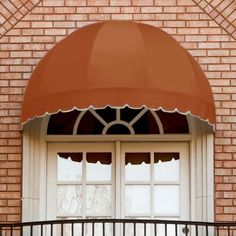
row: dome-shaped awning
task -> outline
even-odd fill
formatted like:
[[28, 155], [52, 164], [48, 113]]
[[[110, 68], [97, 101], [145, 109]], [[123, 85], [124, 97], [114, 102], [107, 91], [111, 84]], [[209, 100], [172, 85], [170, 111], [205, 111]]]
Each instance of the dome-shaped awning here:
[[77, 30], [60, 42], [48, 52], [38, 65], [32, 75], [25, 93], [22, 112], [22, 122], [24, 123], [31, 119], [60, 111], [68, 111], [73, 109], [102, 108], [107, 106], [116, 107], [128, 106], [134, 108], [146, 107], [152, 109], [162, 109], [169, 112], [176, 111], [183, 113], [189, 113], [212, 124], [215, 122], [215, 110], [213, 98], [209, 83], [200, 67], [190, 54], [169, 35], [156, 27], [139, 23], [123, 21], [109, 21], [90, 25]]

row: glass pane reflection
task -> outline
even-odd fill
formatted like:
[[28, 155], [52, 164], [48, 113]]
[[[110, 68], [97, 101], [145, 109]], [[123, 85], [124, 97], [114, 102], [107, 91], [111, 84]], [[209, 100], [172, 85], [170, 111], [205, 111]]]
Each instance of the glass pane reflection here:
[[99, 216], [99, 214], [106, 215], [108, 216], [111, 215], [112, 205], [112, 201], [111, 186], [109, 185], [89, 185], [87, 186], [86, 187], [86, 213], [89, 214], [97, 214], [95, 215]]
[[59, 185], [57, 188], [57, 211], [58, 215], [66, 215], [77, 214], [77, 215], [81, 214], [82, 208], [82, 186], [70, 185]]
[[150, 213], [150, 186], [146, 185], [127, 185], [125, 191], [125, 196], [126, 210], [126, 214], [130, 215], [135, 214], [144, 214], [149, 215]]
[[179, 160], [175, 160], [174, 158], [170, 161], [159, 161], [156, 163], [154, 163], [154, 177], [155, 181], [179, 181]]
[[73, 161], [70, 157], [66, 159], [61, 157], [58, 155], [57, 156], [58, 173], [57, 176], [58, 181], [81, 181], [82, 179], [82, 162]]
[[87, 177], [86, 177], [88, 181], [110, 181], [111, 179], [111, 165], [106, 165], [102, 164], [99, 162], [95, 163], [87, 163]]
[[167, 215], [179, 215], [179, 186], [177, 185], [163, 185], [159, 186], [155, 186], [154, 190], [155, 208], [154, 206], [155, 215], [159, 215], [163, 216]]
[[101, 153], [91, 152], [86, 154], [86, 177], [87, 181], [111, 181], [111, 168], [112, 158], [111, 153]]

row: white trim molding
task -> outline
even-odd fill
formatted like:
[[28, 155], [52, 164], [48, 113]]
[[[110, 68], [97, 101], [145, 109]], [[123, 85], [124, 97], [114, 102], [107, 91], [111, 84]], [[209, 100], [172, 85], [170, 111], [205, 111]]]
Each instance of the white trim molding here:
[[81, 136], [77, 135], [48, 135], [46, 134], [49, 117], [39, 118], [27, 123], [24, 127], [23, 134], [23, 168], [22, 219], [24, 221], [49, 220], [47, 217], [47, 165], [48, 143], [57, 142], [91, 142], [124, 141], [147, 142], [155, 141], [158, 142], [177, 142], [181, 141], [189, 143], [189, 149], [190, 193], [190, 219], [187, 220], [208, 221], [214, 221], [214, 169], [213, 146], [213, 129], [206, 123], [190, 115], [187, 117], [191, 134], [170, 134], [166, 135], [162, 134], [154, 135], [85, 135]]

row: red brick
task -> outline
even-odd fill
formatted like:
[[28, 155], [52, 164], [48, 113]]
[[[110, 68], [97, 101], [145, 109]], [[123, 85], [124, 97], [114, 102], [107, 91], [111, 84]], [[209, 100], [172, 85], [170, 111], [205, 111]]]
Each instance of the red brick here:
[[[56, 28], [75, 28], [75, 22], [71, 21], [61, 22], [62, 21], [57, 21], [53, 23], [53, 27]], [[76, 19], [70, 19], [73, 20], [78, 20]]]
[[121, 13], [140, 13], [140, 7], [121, 7]]
[[159, 0], [155, 0], [155, 5], [160, 6], [173, 6], [177, 3], [176, 2], [175, 0], [164, 0], [166, 1]]
[[99, 7], [98, 9], [99, 13], [103, 13], [101, 14], [108, 13], [120, 13], [120, 7]]
[[77, 1], [73, 0], [65, 0], [65, 6], [86, 6], [86, 0], [75, 0]]
[[163, 8], [163, 12], [168, 13], [184, 13], [185, 11], [185, 7], [180, 6], [182, 7], [176, 6], [164, 6]]
[[152, 7], [154, 6], [150, 7], [146, 7], [142, 6], [141, 9], [141, 13], [161, 13], [162, 11], [162, 7]]
[[110, 0], [110, 5], [113, 6], [130, 6], [131, 4], [131, 0]]
[[77, 13], [85, 13], [83, 14], [88, 13], [98, 13], [98, 8], [96, 7], [77, 7], [76, 12]]
[[224, 161], [223, 163], [223, 167], [228, 168], [236, 168], [236, 161]]
[[98, 0], [100, 1], [94, 0], [87, 0], [87, 1], [88, 6], [108, 6], [109, 4], [109, 0]]
[[215, 200], [217, 205], [220, 206], [232, 206], [233, 204], [233, 203], [232, 199], [217, 199]]
[[229, 169], [215, 169], [215, 175], [226, 176], [230, 176], [232, 173], [233, 172]]
[[13, 35], [10, 39], [10, 42], [13, 43], [27, 43], [31, 42], [31, 37], [27, 36], [23, 36], [19, 37], [17, 36], [13, 37]]
[[236, 212], [236, 207], [224, 207], [224, 213], [228, 214], [227, 213], [235, 214]]
[[75, 13], [76, 12], [76, 8], [74, 7], [54, 7], [54, 13], [59, 14]]
[[114, 20], [132, 20], [132, 14], [112, 14], [111, 19]]
[[200, 42], [199, 45], [200, 48], [215, 48], [213, 49], [218, 48], [220, 47], [220, 44], [216, 42], [212, 43], [213, 42], [203, 42], [205, 43]]
[[181, 20], [199, 20], [200, 19], [200, 15], [196, 13], [188, 14], [182, 13], [184, 14], [181, 13], [179, 14], [178, 15], [178, 19]]
[[155, 14], [155, 19], [158, 20], [177, 20], [177, 14], [169, 13], [165, 13], [167, 14]]
[[43, 2], [43, 6], [64, 6], [64, 0], [44, 0]]
[[66, 35], [66, 30], [64, 29], [45, 29], [45, 34], [48, 35]]
[[225, 64], [220, 64], [218, 65], [209, 65], [208, 68], [210, 71], [223, 71], [221, 72], [225, 71], [229, 71], [230, 70], [230, 66]]
[[89, 14], [89, 20], [99, 21], [110, 20], [110, 16], [111, 17], [109, 14]]
[[53, 25], [52, 21], [42, 21], [44, 22], [41, 21], [39, 22], [32, 22], [31, 24], [33, 29], [34, 28], [52, 28], [53, 26]]
[[134, 14], [133, 17], [134, 20], [154, 20], [155, 19], [155, 15], [153, 14]]
[[132, 5], [137, 6], [153, 6], [154, 0], [132, 0]]

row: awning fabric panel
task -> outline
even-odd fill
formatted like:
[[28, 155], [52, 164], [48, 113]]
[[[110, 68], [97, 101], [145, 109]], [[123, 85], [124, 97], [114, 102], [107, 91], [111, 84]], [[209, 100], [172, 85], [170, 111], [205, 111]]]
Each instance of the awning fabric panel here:
[[213, 98], [209, 83], [200, 67], [190, 54], [176, 42], [173, 38], [163, 31], [152, 26], [138, 23], [123, 21], [111, 21], [93, 24], [77, 30], [59, 43], [52, 49], [47, 54], [40, 62], [32, 75], [25, 93], [22, 112], [22, 122], [24, 123], [31, 119], [53, 113], [75, 109], [87, 109], [88, 107], [101, 108], [108, 106], [115, 107], [123, 107], [127, 105], [134, 108], [145, 106], [151, 109], [162, 109], [166, 111], [178, 111], [182, 113], [189, 113], [213, 124], [215, 120], [215, 110]]

